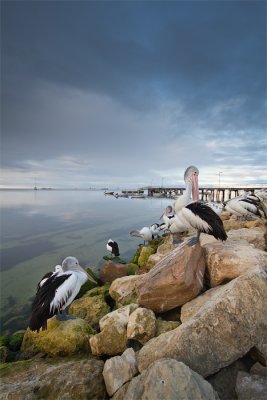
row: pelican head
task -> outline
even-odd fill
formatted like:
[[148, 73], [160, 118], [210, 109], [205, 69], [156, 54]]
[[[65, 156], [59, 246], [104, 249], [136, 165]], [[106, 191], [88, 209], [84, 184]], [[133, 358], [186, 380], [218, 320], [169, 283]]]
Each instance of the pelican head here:
[[62, 263], [62, 268], [64, 272], [69, 271], [82, 272], [87, 275], [87, 278], [92, 281], [92, 282], [97, 283], [80, 265], [78, 259], [75, 257], [69, 256], [65, 258]]
[[198, 179], [199, 171], [197, 167], [193, 166], [189, 166], [185, 171], [184, 176], [184, 180], [186, 184], [191, 184], [192, 186], [192, 195], [193, 201], [198, 201], [199, 199], [198, 183]]

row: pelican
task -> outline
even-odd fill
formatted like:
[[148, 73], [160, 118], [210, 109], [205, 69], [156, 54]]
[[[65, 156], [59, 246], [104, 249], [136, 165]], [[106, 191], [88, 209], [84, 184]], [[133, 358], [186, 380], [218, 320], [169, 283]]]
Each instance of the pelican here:
[[47, 279], [56, 274], [59, 272], [63, 272], [62, 266], [60, 265], [56, 265], [54, 271], [48, 272], [45, 274], [37, 285], [37, 292], [40, 289], [47, 280]]
[[111, 239], [109, 239], [107, 245], [106, 244], [106, 249], [110, 252], [111, 252], [112, 256], [113, 254], [115, 258], [116, 257], [120, 256], [119, 250], [118, 243], [114, 241]]
[[142, 229], [138, 231], [139, 230], [133, 230], [130, 232], [130, 236], [135, 237], [139, 237], [143, 238], [144, 242], [144, 247], [145, 245], [146, 240], [147, 242], [153, 239], [153, 235], [151, 229], [148, 227], [143, 227]]
[[156, 236], [157, 238], [159, 237], [160, 229], [160, 225], [157, 223], [153, 223], [155, 224], [150, 225], [149, 229], [151, 230], [152, 234], [152, 238], [153, 240]]
[[240, 216], [245, 218], [249, 216], [252, 217], [261, 217], [261, 215], [259, 212], [257, 205], [255, 204], [255, 200], [248, 198], [246, 193], [244, 193], [242, 197], [237, 197], [228, 201], [226, 204], [225, 209], [235, 215]]
[[[32, 313], [29, 324], [29, 328], [33, 331], [39, 332], [40, 328], [47, 329], [47, 320], [57, 314], [57, 319], [62, 320], [74, 319], [75, 317], [68, 315], [67, 308], [75, 298], [79, 292], [81, 287], [88, 279], [96, 283], [92, 277], [79, 265], [79, 261], [75, 257], [69, 256], [62, 261], [62, 268], [63, 272], [58, 272], [47, 279], [37, 292], [32, 305]], [[58, 314], [58, 313], [62, 312], [62, 314]]]
[[224, 203], [220, 202], [216, 202], [212, 201], [212, 198], [211, 193], [207, 192], [206, 192], [208, 199], [207, 205], [219, 216], [221, 215], [223, 210], [225, 206]]
[[167, 227], [169, 227], [174, 221], [175, 214], [174, 207], [173, 207], [170, 205], [166, 207], [160, 219], [164, 219], [163, 220]]
[[[185, 171], [184, 176], [186, 187], [185, 192], [175, 201], [175, 209], [177, 216], [181, 222], [188, 226], [197, 229], [197, 237], [189, 239], [188, 245], [192, 246], [198, 242], [201, 232], [214, 236], [215, 238], [223, 241], [227, 239], [227, 235], [224, 229], [223, 224], [219, 216], [209, 207], [203, 203], [199, 202], [198, 179], [199, 172], [197, 168], [193, 166], [189, 166]], [[193, 200], [194, 201], [190, 202], [191, 196], [191, 192]]]

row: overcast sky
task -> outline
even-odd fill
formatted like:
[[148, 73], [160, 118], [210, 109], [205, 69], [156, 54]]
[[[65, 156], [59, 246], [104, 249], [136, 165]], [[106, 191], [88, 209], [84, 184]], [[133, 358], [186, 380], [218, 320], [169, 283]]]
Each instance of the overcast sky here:
[[144, 185], [178, 185], [182, 183], [184, 169], [194, 163], [200, 170], [199, 184], [217, 183], [220, 171], [222, 183], [267, 183], [266, 52], [266, 1], [34, 1], [1, 1], [2, 35], [2, 172], [0, 187], [33, 187], [36, 179], [37, 186], [64, 187], [116, 186], [133, 187]]

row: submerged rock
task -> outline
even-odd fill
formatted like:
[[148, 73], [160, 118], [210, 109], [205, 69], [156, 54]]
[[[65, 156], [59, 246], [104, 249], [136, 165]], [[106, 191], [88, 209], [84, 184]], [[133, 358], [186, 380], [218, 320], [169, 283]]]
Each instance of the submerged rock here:
[[[213, 390], [212, 386], [199, 375], [184, 364], [173, 359], [163, 359], [154, 363], [146, 370], [132, 380], [127, 387], [126, 390], [122, 386], [113, 398], [119, 400], [129, 400], [162, 399], [204, 400], [219, 400], [217, 393]], [[121, 390], [123, 393], [123, 397], [119, 395]]]
[[213, 374], [222, 368], [230, 364], [247, 353], [251, 348], [261, 342], [267, 327], [266, 309], [267, 293], [266, 287], [267, 273], [260, 268], [239, 277], [222, 287], [219, 292], [215, 291], [213, 296], [206, 302], [193, 317], [175, 329], [150, 340], [139, 352], [137, 357], [139, 370], [143, 372], [153, 361], [166, 357], [172, 357], [183, 362], [197, 372], [204, 376]]
[[79, 353], [88, 353], [91, 351], [87, 340], [96, 332], [83, 320], [78, 318], [76, 319], [65, 321], [58, 321], [55, 316], [47, 321], [48, 323], [47, 330], [42, 330], [38, 333], [34, 332], [29, 329], [25, 333], [21, 349], [25, 354], [35, 354], [40, 352], [52, 356], [62, 356], [71, 355]]
[[174, 249], [172, 252], [165, 257], [136, 283], [136, 288], [138, 297], [137, 300], [139, 304], [156, 312], [164, 312], [183, 304], [197, 296], [203, 286], [203, 279], [205, 267], [204, 251], [199, 244], [192, 247], [183, 244]]

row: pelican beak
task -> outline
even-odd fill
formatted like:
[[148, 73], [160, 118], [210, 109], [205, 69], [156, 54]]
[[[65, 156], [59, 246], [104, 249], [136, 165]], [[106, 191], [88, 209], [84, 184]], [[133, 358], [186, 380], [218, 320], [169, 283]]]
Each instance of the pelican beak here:
[[88, 280], [92, 281], [92, 282], [97, 284], [99, 283], [95, 281], [90, 274], [88, 274], [84, 268], [79, 265], [77, 265], [77, 268], [81, 270], [82, 272], [86, 273], [86, 274], [88, 278]]
[[192, 195], [193, 201], [199, 201], [199, 196], [198, 179], [198, 175], [196, 175], [194, 174], [192, 178]]

